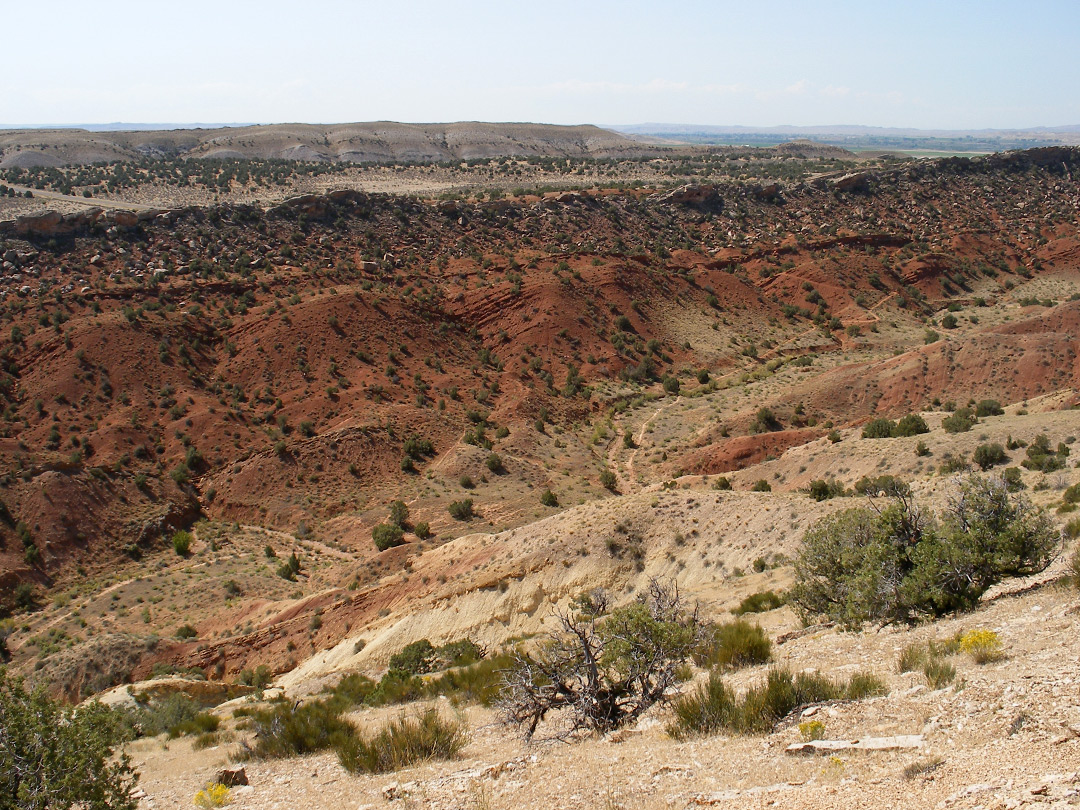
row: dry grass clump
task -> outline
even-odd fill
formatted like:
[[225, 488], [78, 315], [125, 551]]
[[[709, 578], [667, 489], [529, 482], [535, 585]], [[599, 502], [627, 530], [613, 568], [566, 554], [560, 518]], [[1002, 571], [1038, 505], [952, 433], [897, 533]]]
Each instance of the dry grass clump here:
[[914, 642], [905, 646], [900, 653], [897, 669], [900, 673], [922, 671], [931, 689], [943, 688], [954, 681], [956, 674], [955, 666], [946, 658], [958, 650], [958, 642], [955, 638], [942, 642], [929, 642], [925, 644]]
[[354, 733], [336, 747], [342, 766], [352, 773], [379, 773], [396, 770], [424, 761], [453, 758], [468, 742], [468, 734], [464, 723], [459, 719], [447, 720], [441, 717], [436, 708], [428, 708], [412, 719], [402, 714], [369, 738]]
[[768, 590], [751, 594], [744, 598], [732, 612], [738, 617], [748, 613], [757, 613], [770, 611], [781, 607], [787, 603], [786, 595], [777, 593], [772, 590]]
[[768, 733], [778, 721], [804, 706], [832, 700], [854, 700], [888, 693], [887, 685], [873, 673], [856, 673], [847, 683], [833, 680], [819, 673], [800, 673], [793, 675], [786, 669], [774, 668], [769, 671], [765, 683], [751, 688], [740, 698], [724, 682], [720, 674], [714, 669], [710, 674], [709, 680], [695, 691], [679, 699], [674, 706], [675, 720], [668, 726], [668, 733], [677, 740], [724, 731], [740, 734]]
[[349, 771], [375, 773], [395, 770], [421, 761], [452, 758], [468, 741], [467, 729], [462, 719], [444, 720], [435, 708], [428, 708], [413, 718], [402, 715], [368, 738], [340, 716], [341, 704], [330, 701], [319, 701], [296, 707], [285, 702], [253, 715], [254, 745], [244, 743], [243, 759], [266, 759], [294, 757], [331, 749], [337, 752], [342, 765]]
[[924, 644], [916, 642], [910, 643], [902, 649], [898, 659], [897, 669], [900, 673], [922, 671], [930, 688], [939, 689], [952, 683], [956, 676], [956, 667], [948, 658], [953, 655], [963, 653], [969, 655], [975, 663], [984, 664], [1003, 659], [1004, 653], [999, 636], [993, 630], [977, 629], [958, 633], [943, 641], [931, 641]]
[[695, 661], [700, 666], [717, 667], [732, 670], [768, 662], [771, 658], [771, 642], [764, 630], [759, 625], [741, 619], [716, 625], [707, 632], [706, 639], [695, 656]]

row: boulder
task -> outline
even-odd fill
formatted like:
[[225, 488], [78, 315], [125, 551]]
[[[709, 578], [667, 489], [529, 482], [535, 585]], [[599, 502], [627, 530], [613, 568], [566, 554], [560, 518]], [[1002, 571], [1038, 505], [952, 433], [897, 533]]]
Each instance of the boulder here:
[[716, 186], [712, 184], [692, 184], [682, 186], [671, 191], [653, 196], [657, 201], [694, 206], [713, 205], [720, 202]]
[[857, 172], [843, 175], [832, 182], [832, 187], [834, 191], [853, 193], [866, 193], [870, 191], [870, 183], [871, 175], [867, 172]]
[[117, 210], [111, 213], [111, 218], [117, 227], [133, 227], [138, 224], [138, 217], [135, 211]]
[[765, 186], [753, 186], [752, 191], [753, 195], [759, 200], [767, 202], [783, 202], [782, 189], [778, 183], [773, 183]]
[[244, 767], [238, 767], [234, 768], [225, 768], [219, 771], [216, 776], [214, 781], [227, 787], [245, 786], [249, 784], [248, 778]]

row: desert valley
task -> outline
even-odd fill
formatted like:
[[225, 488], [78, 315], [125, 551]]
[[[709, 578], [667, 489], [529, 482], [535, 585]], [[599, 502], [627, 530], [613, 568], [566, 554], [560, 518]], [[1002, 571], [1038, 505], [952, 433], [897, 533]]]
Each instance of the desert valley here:
[[[1063, 807], [1080, 805], [1080, 518], [1080, 209], [1080, 146], [1061, 145], [928, 159], [799, 140], [768, 146], [666, 143], [589, 126], [377, 124], [110, 133], [70, 130], [0, 131], [0, 649], [8, 674], [62, 706], [107, 704], [137, 779], [129, 793], [137, 807], [331, 808]], [[427, 731], [419, 754], [396, 753], [397, 737]]]

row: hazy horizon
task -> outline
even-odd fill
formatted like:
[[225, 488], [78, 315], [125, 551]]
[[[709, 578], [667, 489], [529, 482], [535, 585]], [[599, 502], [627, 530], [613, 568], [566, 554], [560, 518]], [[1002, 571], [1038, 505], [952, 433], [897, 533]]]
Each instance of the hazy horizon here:
[[[555, 124], [543, 121], [484, 121], [479, 123], [502, 124], [534, 124], [542, 126], [593, 126], [618, 132], [652, 129], [674, 131], [679, 130], [759, 133], [791, 131], [827, 134], [840, 134], [846, 131], [880, 131], [884, 133], [918, 133], [928, 135], [943, 134], [1033, 132], [1037, 131], [1056, 132], [1077, 131], [1080, 124], [1039, 125], [1026, 127], [959, 129], [904, 127], [885, 127], [853, 123], [839, 123], [819, 125], [782, 124], [768, 126], [759, 126], [743, 124], [705, 124], [690, 122], [671, 122], [607, 123], [579, 122], [575, 124]], [[453, 121], [383, 121], [275, 121], [218, 123], [210, 122], [127, 122], [123, 121], [94, 123], [8, 124], [0, 122], [0, 131], [64, 129], [81, 129], [94, 132], [150, 131], [239, 128], [257, 126], [346, 126], [354, 124], [387, 123], [436, 126], [468, 122], [464, 119]]]
[[1080, 43], [1080, 4], [1063, 0], [986, 0], [974, 15], [966, 6], [917, 0], [895, 7], [843, 0], [807, 5], [789, 0], [762, 5], [694, 0], [659, 8], [639, 0], [576, 3], [554, 0], [540, 9], [476, 0], [450, 6], [426, 0], [395, 4], [314, 0], [301, 8], [269, 0], [254, 15], [238, 4], [191, 0], [178, 16], [172, 7], [113, 0], [92, 4], [61, 0], [50, 7], [47, 24], [29, 3], [5, 9], [9, 30], [37, 33], [13, 38], [4, 49], [10, 65], [23, 66], [18, 79], [0, 83], [0, 107], [8, 120], [54, 127], [80, 122], [362, 122], [524, 121], [569, 124], [602, 121], [672, 122], [702, 126], [837, 126], [837, 120], [875, 127], [933, 130], [1031, 129], [1080, 120], [1080, 64], [1074, 57]]

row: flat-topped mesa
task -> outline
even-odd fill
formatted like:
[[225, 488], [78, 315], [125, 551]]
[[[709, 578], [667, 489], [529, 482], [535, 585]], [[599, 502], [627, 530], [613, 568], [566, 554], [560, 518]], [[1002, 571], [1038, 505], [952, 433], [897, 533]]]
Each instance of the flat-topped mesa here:
[[0, 132], [0, 168], [26, 168], [86, 165], [103, 161], [136, 161], [153, 158], [297, 160], [324, 163], [379, 163], [432, 162], [526, 156], [567, 158], [657, 155], [666, 148], [644, 144], [620, 134], [591, 125], [564, 126], [547, 124], [464, 122], [436, 124], [410, 124], [394, 122], [371, 122], [328, 125], [281, 124], [194, 130], [93, 132], [75, 129], [55, 130], [27, 130]]

